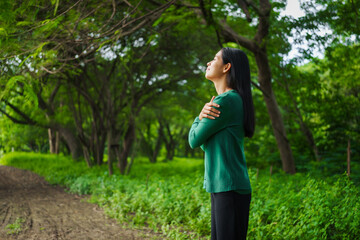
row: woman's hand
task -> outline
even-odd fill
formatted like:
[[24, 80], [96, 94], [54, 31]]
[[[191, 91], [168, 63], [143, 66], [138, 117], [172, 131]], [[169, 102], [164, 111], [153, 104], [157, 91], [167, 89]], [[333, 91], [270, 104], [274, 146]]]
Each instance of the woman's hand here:
[[219, 117], [220, 111], [219, 111], [213, 107], [219, 107], [221, 106], [213, 102], [215, 96], [213, 96], [210, 102], [205, 104], [200, 114], [199, 115], [199, 119], [202, 120], [204, 118], [215, 119], [215, 117]]

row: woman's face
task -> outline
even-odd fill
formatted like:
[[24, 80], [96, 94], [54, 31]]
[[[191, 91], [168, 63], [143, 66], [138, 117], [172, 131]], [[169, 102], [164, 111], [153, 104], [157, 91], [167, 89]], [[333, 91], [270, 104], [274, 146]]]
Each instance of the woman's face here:
[[210, 80], [212, 80], [212, 81], [216, 79], [221, 78], [226, 74], [226, 64], [223, 64], [222, 55], [222, 51], [220, 50], [215, 56], [213, 60], [207, 63], [207, 67], [205, 77]]

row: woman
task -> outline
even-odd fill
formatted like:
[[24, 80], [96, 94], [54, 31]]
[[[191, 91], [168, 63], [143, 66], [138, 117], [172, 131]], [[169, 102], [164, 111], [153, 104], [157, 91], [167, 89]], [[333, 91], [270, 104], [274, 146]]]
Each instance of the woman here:
[[214, 83], [218, 96], [212, 98], [210, 102], [205, 104], [201, 112], [192, 125], [189, 134], [189, 143], [192, 149], [200, 146], [205, 152], [205, 166], [204, 187], [211, 195], [211, 239], [223, 240], [240, 239], [246, 239], [249, 215], [249, 209], [251, 198], [251, 189], [244, 152], [244, 137], [252, 138], [255, 127], [254, 110], [251, 91], [250, 71], [248, 59], [245, 53], [239, 49], [223, 48], [216, 54], [214, 59], [208, 63], [205, 77]]

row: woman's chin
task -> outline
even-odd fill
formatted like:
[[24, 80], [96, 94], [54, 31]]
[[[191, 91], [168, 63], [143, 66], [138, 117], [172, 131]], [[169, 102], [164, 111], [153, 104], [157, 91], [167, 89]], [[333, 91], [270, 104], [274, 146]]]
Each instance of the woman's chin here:
[[206, 73], [205, 76], [205, 78], [211, 81], [212, 81], [212, 79], [210, 75]]

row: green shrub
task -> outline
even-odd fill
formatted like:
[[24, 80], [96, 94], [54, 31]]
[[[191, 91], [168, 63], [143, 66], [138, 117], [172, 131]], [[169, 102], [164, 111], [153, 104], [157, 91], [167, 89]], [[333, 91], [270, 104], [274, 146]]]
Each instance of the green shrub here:
[[[4, 156], [0, 161], [1, 164], [8, 165], [31, 170], [45, 177], [49, 182], [66, 186], [69, 191], [80, 194], [92, 194], [91, 202], [96, 203], [103, 207], [108, 215], [122, 221], [129, 222], [135, 226], [148, 226], [157, 232], [161, 232], [171, 239], [197, 239], [201, 237], [209, 238], [210, 232], [210, 196], [202, 189], [203, 173], [203, 161], [198, 159], [191, 159], [177, 158], [170, 162], [149, 163], [145, 158], [136, 158], [131, 174], [127, 176], [122, 176], [116, 173], [112, 176], [108, 175], [106, 166], [89, 168], [82, 162], [74, 162], [68, 157], [29, 153], [13, 153]], [[320, 175], [298, 173], [294, 175], [289, 175], [279, 172], [271, 176], [261, 170], [257, 179], [255, 170], [249, 169], [253, 189], [248, 234], [248, 239], [356, 239], [360, 234], [360, 216], [359, 189], [344, 175], [324, 178]]]

